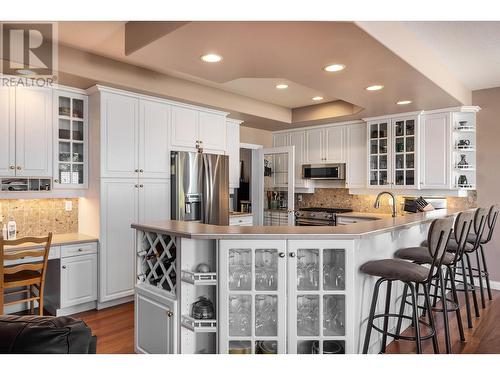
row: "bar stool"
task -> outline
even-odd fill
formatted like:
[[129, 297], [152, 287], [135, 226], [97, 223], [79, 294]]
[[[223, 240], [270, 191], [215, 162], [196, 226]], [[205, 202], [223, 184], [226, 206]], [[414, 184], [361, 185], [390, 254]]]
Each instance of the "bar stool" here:
[[[421, 340], [432, 339], [435, 353], [439, 353], [439, 350], [433, 314], [428, 314], [429, 323], [420, 320], [418, 314], [418, 307], [416, 287], [422, 286], [424, 292], [426, 308], [431, 312], [431, 306], [429, 294], [429, 285], [441, 266], [443, 259], [446, 254], [446, 246], [451, 234], [453, 225], [453, 216], [441, 219], [436, 219], [431, 224], [428, 235], [428, 250], [432, 257], [432, 261], [429, 268], [400, 259], [389, 259], [370, 261], [362, 265], [360, 270], [369, 275], [379, 277], [374, 288], [363, 349], [365, 355], [368, 351], [372, 328], [383, 334], [382, 339], [381, 353], [385, 352], [387, 340], [387, 336], [399, 339], [415, 341], [417, 354], [422, 352]], [[412, 299], [412, 316], [390, 313], [390, 302], [392, 285], [392, 281], [402, 281], [410, 291]], [[411, 320], [415, 330], [415, 336], [404, 336], [400, 334], [395, 334], [388, 331], [388, 321], [390, 317], [400, 318]], [[381, 314], [375, 314], [380, 286], [387, 281], [385, 311]], [[420, 332], [420, 323], [430, 328], [430, 333], [422, 337]], [[383, 330], [374, 324], [373, 320], [383, 318]]]
[[[476, 255], [477, 267], [472, 267], [471, 269], [474, 277], [478, 277], [479, 281], [480, 291], [482, 303], [482, 307], [485, 308], [485, 302], [482, 279], [484, 278], [486, 283], [488, 298], [491, 302], [492, 298], [492, 295], [486, 259], [483, 246], [484, 245], [491, 241], [500, 209], [498, 205], [493, 205], [489, 208], [485, 228], [475, 251]], [[472, 244], [477, 244], [477, 234], [470, 234], [468, 241]]]
[[[448, 313], [456, 313], [458, 327], [461, 341], [465, 341], [465, 337], [454, 275], [454, 270], [458, 261], [462, 259], [463, 253], [466, 247], [472, 248], [467, 239], [473, 224], [475, 215], [475, 211], [466, 211], [458, 214], [454, 224], [453, 234], [449, 240], [446, 248], [447, 252], [443, 257], [442, 264], [446, 269], [446, 282], [444, 282], [442, 267], [438, 268], [435, 276], [432, 281], [435, 287], [434, 294], [434, 300], [430, 314], [434, 311], [443, 312], [445, 335], [446, 353], [452, 353], [451, 340]], [[420, 265], [427, 265], [432, 264], [433, 258], [428, 248], [428, 242], [424, 241], [423, 246], [400, 249], [395, 255], [396, 258], [408, 260]], [[401, 302], [400, 313], [396, 330], [396, 334], [400, 333], [402, 321], [401, 315], [404, 311], [405, 305], [411, 303], [407, 300], [408, 292], [408, 287], [405, 285]], [[451, 300], [446, 297], [446, 287], [448, 278], [451, 282], [452, 299]], [[441, 291], [441, 296], [442, 308], [436, 307], [439, 287]], [[426, 311], [426, 306], [419, 306], [423, 311], [424, 316]]]

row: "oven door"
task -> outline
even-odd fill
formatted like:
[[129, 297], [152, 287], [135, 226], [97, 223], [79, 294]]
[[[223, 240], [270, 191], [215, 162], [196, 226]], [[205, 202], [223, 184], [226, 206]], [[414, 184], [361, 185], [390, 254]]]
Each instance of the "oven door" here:
[[307, 164], [302, 166], [302, 175], [303, 179], [333, 180], [341, 180], [345, 179], [345, 164], [321, 164], [315, 165]]
[[296, 226], [335, 226], [335, 221], [317, 219], [301, 218], [296, 218]]

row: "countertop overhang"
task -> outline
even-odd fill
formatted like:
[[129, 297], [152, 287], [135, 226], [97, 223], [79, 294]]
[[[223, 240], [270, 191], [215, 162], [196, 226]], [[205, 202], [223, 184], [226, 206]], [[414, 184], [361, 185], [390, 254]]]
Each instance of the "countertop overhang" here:
[[130, 226], [138, 230], [195, 239], [314, 239], [351, 240], [360, 238], [364, 236], [374, 235], [429, 222], [435, 219], [457, 214], [461, 210], [436, 210], [428, 212], [402, 215], [395, 218], [390, 217], [377, 220], [360, 222], [348, 225], [338, 226], [221, 226], [182, 221], [171, 220], [141, 223], [135, 223]]

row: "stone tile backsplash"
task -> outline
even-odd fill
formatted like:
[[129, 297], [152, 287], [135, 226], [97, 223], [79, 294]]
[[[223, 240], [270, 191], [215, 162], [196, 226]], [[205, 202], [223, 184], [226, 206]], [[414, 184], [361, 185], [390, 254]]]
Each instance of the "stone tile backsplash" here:
[[[348, 189], [334, 188], [316, 188], [314, 194], [302, 194], [302, 201], [298, 202], [298, 194], [295, 195], [296, 208], [309, 207], [323, 207], [352, 208], [355, 212], [378, 213], [382, 213], [391, 214], [391, 209], [388, 203], [389, 197], [386, 195], [382, 197], [380, 208], [376, 210], [373, 206], [376, 198], [376, 194], [372, 195], [350, 195]], [[467, 197], [447, 197], [447, 207], [453, 209], [463, 209], [476, 207], [477, 203], [477, 195], [475, 191], [470, 191]], [[402, 213], [404, 198], [400, 195], [396, 196], [398, 213]]]
[[[51, 232], [55, 234], [70, 233], [74, 233], [78, 232], [78, 199], [26, 199], [12, 200], [0, 199], [0, 221], [2, 217], [5, 224], [12, 218], [16, 221], [18, 234], [17, 237], [32, 236], [41, 236]], [[72, 211], [65, 211], [65, 201], [72, 201]]]

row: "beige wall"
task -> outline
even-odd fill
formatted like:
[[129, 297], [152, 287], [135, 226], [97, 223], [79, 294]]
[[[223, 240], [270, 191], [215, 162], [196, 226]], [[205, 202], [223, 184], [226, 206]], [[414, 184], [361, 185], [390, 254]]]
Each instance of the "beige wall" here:
[[243, 143], [259, 144], [265, 147], [272, 147], [272, 133], [269, 131], [253, 128], [245, 126], [240, 126], [240, 142]]
[[[500, 203], [499, 191], [500, 181], [500, 172], [499, 168], [500, 156], [500, 87], [495, 88], [473, 91], [472, 96], [473, 105], [477, 105], [482, 108], [477, 117], [477, 193], [478, 205], [481, 207], [487, 207], [493, 204]], [[488, 267], [492, 280], [500, 281], [500, 224], [496, 226], [495, 233], [490, 244], [486, 245], [485, 254], [488, 260]]]

